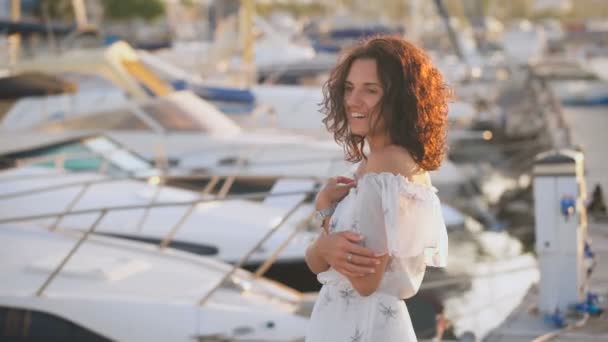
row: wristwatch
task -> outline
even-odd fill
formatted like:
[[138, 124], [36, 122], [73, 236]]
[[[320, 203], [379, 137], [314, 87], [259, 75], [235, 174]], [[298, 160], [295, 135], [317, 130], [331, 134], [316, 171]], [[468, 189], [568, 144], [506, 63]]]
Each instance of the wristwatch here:
[[318, 225], [322, 227], [325, 219], [333, 214], [335, 210], [335, 206], [331, 206], [331, 207], [324, 208], [316, 211], [314, 216], [316, 221]]

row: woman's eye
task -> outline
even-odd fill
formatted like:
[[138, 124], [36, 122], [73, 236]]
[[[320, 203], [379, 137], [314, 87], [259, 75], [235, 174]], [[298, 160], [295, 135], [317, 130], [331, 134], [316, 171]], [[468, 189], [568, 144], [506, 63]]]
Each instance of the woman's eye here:
[[367, 92], [370, 94], [376, 94], [379, 92], [375, 89], [367, 89]]

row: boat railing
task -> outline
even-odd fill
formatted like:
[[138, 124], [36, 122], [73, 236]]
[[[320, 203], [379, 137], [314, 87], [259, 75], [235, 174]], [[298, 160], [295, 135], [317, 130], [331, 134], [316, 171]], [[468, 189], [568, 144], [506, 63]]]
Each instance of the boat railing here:
[[[302, 199], [297, 205], [290, 209], [288, 213], [282, 217], [280, 221], [272, 227], [272, 229], [268, 231], [262, 239], [257, 242], [255, 246], [248, 251], [223, 277], [216, 285], [216, 286], [204, 295], [198, 302], [200, 306], [204, 305], [207, 301], [218, 289], [222, 287], [229, 278], [248, 261], [251, 256], [268, 240], [272, 237], [297, 210], [303, 204], [304, 200]], [[276, 260], [285, 246], [293, 239], [300, 228], [299, 227], [293, 230], [295, 231], [285, 241], [271, 256], [271, 257], [254, 272], [254, 276], [257, 278], [261, 277], [263, 274]]]
[[[50, 215], [56, 220], [50, 225], [49, 230], [54, 231], [65, 216], [75, 212], [74, 209], [89, 188], [93, 185], [104, 184], [126, 180], [140, 180], [142, 179], [131, 176], [73, 182], [65, 184], [54, 185], [12, 193], [0, 195], [0, 201], [12, 199], [19, 197], [66, 189], [76, 187], [80, 187], [80, 189], [71, 200], [63, 211]], [[236, 197], [228, 195], [229, 190], [238, 175], [228, 175], [224, 177], [218, 175], [205, 175], [197, 179], [204, 179], [209, 178], [209, 182], [200, 193], [200, 197], [215, 201], [220, 201], [230, 199]], [[136, 232], [141, 233], [150, 211], [157, 203], [158, 198], [166, 182], [164, 177], [154, 176], [149, 179], [149, 182], [155, 185], [153, 194], [149, 202], [141, 207], [144, 211], [136, 226]], [[169, 246], [175, 235], [180, 228], [187, 220], [193, 212], [197, 203], [190, 205], [182, 217], [179, 219], [177, 224], [170, 229], [169, 233], [162, 241], [160, 245], [162, 249]], [[264, 199], [276, 195], [269, 192], [260, 192], [251, 197], [251, 199]], [[220, 182], [223, 177], [225, 182], [216, 195], [211, 194], [212, 189]], [[109, 210], [118, 210], [123, 207], [114, 207]], [[311, 177], [302, 177], [303, 178], [317, 180]], [[129, 209], [135, 209], [131, 205]], [[194, 176], [189, 176], [190, 180]]]
[[[38, 193], [54, 191], [79, 186], [86, 186], [130, 180], [139, 181], [146, 181], [151, 184], [156, 185], [165, 183], [167, 178], [177, 181], [182, 180], [210, 180], [200, 194], [211, 195], [212, 191], [221, 180], [234, 179], [229, 183], [233, 184], [236, 179], [243, 177], [249, 180], [260, 180], [269, 179], [269, 176], [259, 176], [228, 172], [224, 173], [206, 172], [197, 172], [199, 173], [173, 175], [169, 174], [165, 176], [160, 175], [146, 176], [140, 176], [135, 174], [115, 176], [108, 178], [79, 181], [53, 185], [8, 193], [0, 194], [0, 200], [8, 199], [31, 195]], [[59, 173], [57, 174], [32, 174], [12, 176], [8, 176], [0, 178], [0, 183], [12, 181], [39, 179], [51, 179], [72, 178], [80, 173]], [[275, 178], [304, 179], [308, 179], [320, 182], [324, 181], [323, 178], [312, 176], [276, 176]], [[216, 195], [219, 198], [230, 194], [225, 192], [231, 188], [227, 188], [220, 192], [222, 196]]]
[[[124, 176], [98, 180], [92, 180], [55, 185], [12, 193], [0, 195], [0, 200], [46, 192], [59, 190], [78, 186], [82, 187], [72, 200], [68, 205], [65, 211], [58, 215], [56, 221], [51, 225], [50, 230], [54, 230], [63, 218], [65, 214], [72, 211], [89, 188], [92, 185], [125, 180], [142, 180], [142, 177], [138, 177], [132, 172]], [[201, 180], [210, 179], [200, 193], [201, 196], [212, 196], [212, 191], [223, 178], [223, 183], [219, 190], [215, 196], [216, 199], [221, 199], [226, 197], [237, 178], [240, 176], [238, 172], [246, 165], [244, 158], [239, 158], [235, 163], [235, 168], [237, 172], [223, 175], [204, 173], [176, 176], [170, 176], [172, 180], [186, 179], [191, 180]], [[152, 204], [156, 202], [166, 182], [167, 177], [167, 171], [164, 167], [159, 169], [163, 171], [160, 175], [151, 176], [147, 178], [148, 182], [155, 185], [154, 192], [149, 203]], [[73, 156], [66, 153], [53, 156], [38, 158], [32, 158], [23, 162], [22, 164], [35, 163], [51, 160], [58, 164], [57, 158], [62, 161]], [[146, 207], [136, 227], [136, 232], [141, 232], [150, 210], [150, 207]], [[188, 218], [194, 209], [192, 206], [180, 220], [178, 225], [181, 226]], [[24, 179], [31, 180], [33, 175], [23, 175], [20, 179]], [[299, 178], [320, 180], [314, 177], [289, 177], [293, 179]], [[90, 156], [100, 156], [95, 153], [83, 153], [83, 155]], [[169, 244], [171, 240], [162, 242], [165, 246]], [[105, 161], [110, 162], [106, 156], [101, 156]], [[61, 173], [53, 176], [71, 175]], [[41, 175], [41, 178], [48, 178], [49, 175]], [[5, 177], [14, 181], [16, 177]], [[250, 179], [255, 178], [248, 176]], [[331, 165], [333, 168], [333, 161]]]
[[[79, 248], [95, 230], [106, 214], [117, 211], [143, 209], [144, 213], [137, 225], [137, 231], [141, 232], [150, 210], [154, 208], [187, 206], [187, 209], [177, 222], [160, 241], [158, 249], [163, 250], [171, 245], [172, 240], [200, 203], [240, 199], [245, 200], [263, 200], [273, 197], [302, 195], [297, 204], [290, 208], [287, 214], [275, 225], [223, 276], [221, 281], [209, 292], [199, 300], [202, 306], [218, 288], [222, 287], [227, 280], [250, 259], [253, 254], [296, 212], [310, 195], [314, 195], [315, 191], [293, 191], [280, 193], [262, 192], [234, 195], [228, 193], [239, 173], [222, 175], [210, 174], [187, 175], [182, 177], [189, 179], [209, 179], [208, 183], [200, 192], [201, 199], [190, 201], [168, 202], [157, 202], [159, 194], [166, 183], [167, 176], [163, 174], [157, 176], [147, 177], [148, 183], [155, 185], [155, 191], [148, 204], [93, 208], [78, 210], [73, 210], [92, 185], [104, 184], [126, 180], [145, 180], [146, 178], [129, 175], [111, 178], [88, 180], [48, 186], [0, 195], [0, 200], [9, 200], [19, 197], [64, 189], [79, 186], [80, 190], [73, 197], [63, 211], [55, 213], [0, 219], [0, 224], [51, 218], [55, 218], [54, 222], [49, 226], [49, 231], [56, 231], [63, 219], [67, 216], [98, 213], [98, 217], [37, 291], [37, 296], [42, 296], [45, 290]], [[279, 247], [274, 250], [269, 258], [253, 272], [255, 279], [260, 278], [276, 261], [282, 252], [300, 232], [309, 226], [305, 224], [298, 224]], [[319, 183], [319, 177], [284, 177], [292, 179], [309, 179]], [[224, 182], [217, 194], [213, 195], [212, 191], [223, 178]], [[237, 168], [242, 167], [244, 160], [239, 159], [236, 163]], [[51, 176], [73, 176], [74, 174], [60, 173]], [[31, 179], [33, 175], [24, 175], [21, 179]], [[40, 178], [49, 178], [47, 173]], [[49, 159], [36, 159], [37, 162]], [[174, 179], [180, 177], [170, 177]]]
[[[203, 305], [215, 291], [221, 287], [236, 271], [242, 267], [257, 250], [281, 228], [284, 224], [301, 206], [304, 202], [306, 197], [315, 193], [315, 191], [293, 191], [278, 193], [261, 192], [233, 195], [228, 195], [222, 198], [202, 198], [190, 201], [160, 202], [144, 204], [115, 206], [73, 210], [73, 204], [81, 197], [84, 191], [80, 191], [71, 203], [69, 210], [60, 212], [0, 219], [1, 224], [56, 218], [51, 229], [55, 229], [63, 217], [87, 214], [98, 214], [97, 218], [90, 226], [74, 246], [51, 273], [36, 293], [37, 296], [43, 296], [45, 290], [59, 273], [80, 247], [96, 229], [104, 217], [109, 213], [113, 212], [140, 209], [188, 206], [188, 209], [164, 237], [159, 245], [159, 250], [163, 250], [170, 245], [173, 238], [198, 204], [210, 202], [225, 201], [238, 199], [245, 200], [251, 200], [285, 196], [303, 195], [298, 204], [291, 208], [261, 239], [256, 242], [255, 246], [245, 253], [241, 259], [226, 273], [215, 287], [199, 300], [199, 304]], [[254, 277], [261, 277], [264, 273], [276, 260], [282, 251], [305, 225], [300, 225], [273, 253], [269, 259], [254, 272]], [[84, 188], [95, 182], [86, 182]]]
[[95, 221], [76, 243], [68, 253], [59, 263], [46, 279], [40, 287], [36, 292], [36, 296], [42, 296], [47, 287], [48, 287], [65, 266], [69, 260], [73, 257], [82, 244], [87, 240], [90, 234], [94, 232], [98, 225], [108, 212], [104, 210], [102, 210]]

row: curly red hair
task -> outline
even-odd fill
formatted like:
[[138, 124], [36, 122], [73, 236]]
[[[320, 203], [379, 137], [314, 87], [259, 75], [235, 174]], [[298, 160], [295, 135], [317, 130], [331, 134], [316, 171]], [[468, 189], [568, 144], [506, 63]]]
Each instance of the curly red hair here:
[[402, 146], [409, 152], [416, 163], [424, 170], [434, 170], [439, 167], [446, 151], [448, 102], [451, 97], [451, 91], [447, 86], [443, 77], [424, 51], [407, 41], [397, 36], [378, 36], [363, 41], [345, 54], [331, 73], [329, 78], [323, 86], [324, 101], [320, 104], [325, 117], [323, 121], [328, 130], [332, 132], [336, 141], [344, 146], [347, 160], [357, 162], [366, 158], [363, 149], [365, 142], [364, 137], [349, 134], [344, 98], [345, 90], [345, 82], [353, 62], [358, 59], [372, 59], [376, 61], [378, 73], [384, 92], [378, 108], [385, 121], [392, 143]]

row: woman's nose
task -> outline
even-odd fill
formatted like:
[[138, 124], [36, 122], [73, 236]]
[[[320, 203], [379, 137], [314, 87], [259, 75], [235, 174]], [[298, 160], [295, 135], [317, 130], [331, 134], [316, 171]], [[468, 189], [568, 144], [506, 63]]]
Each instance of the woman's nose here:
[[362, 103], [361, 98], [358, 91], [353, 90], [348, 94], [346, 96], [346, 105], [349, 107], [355, 107]]

